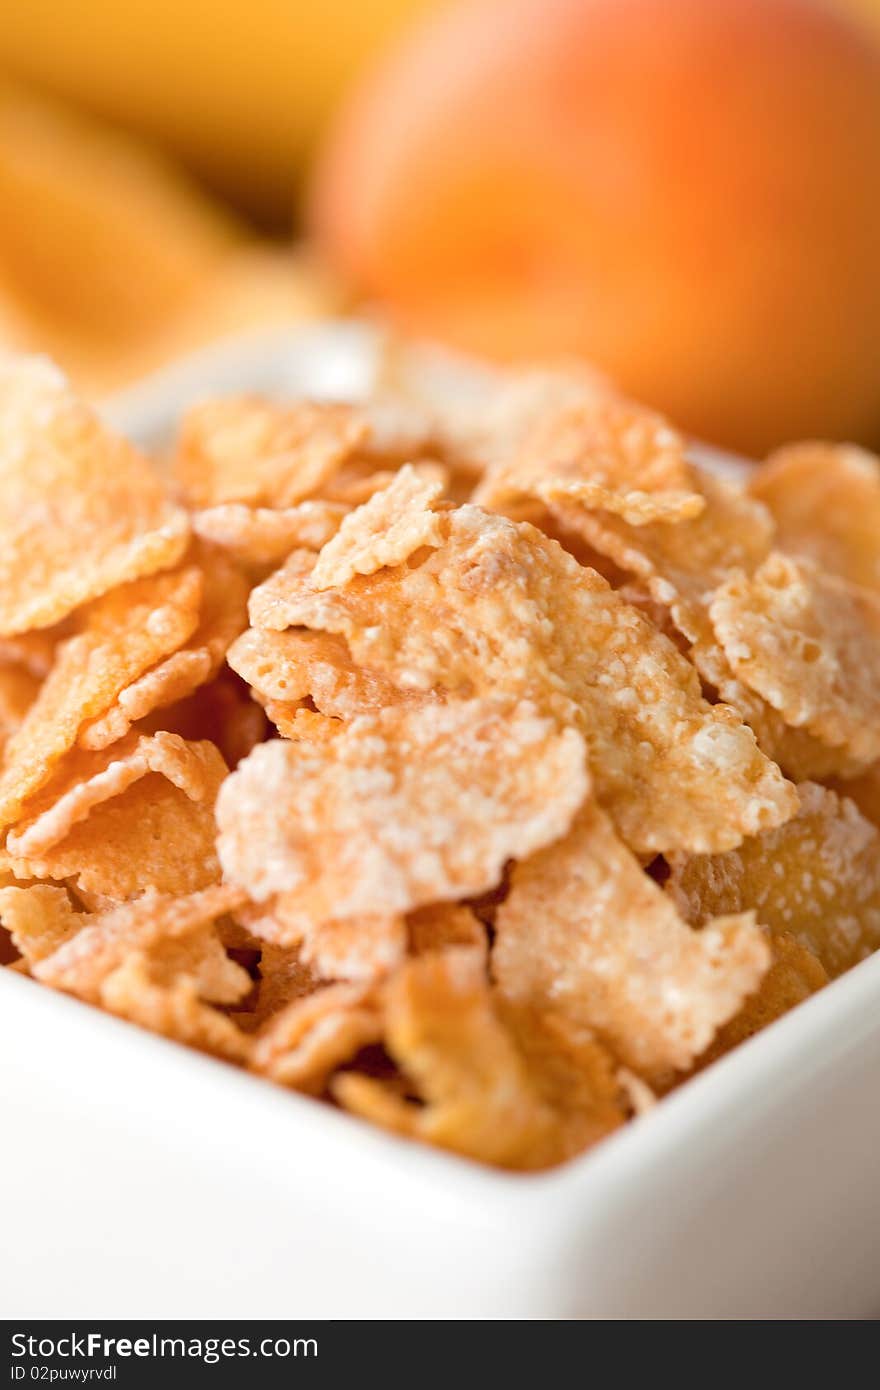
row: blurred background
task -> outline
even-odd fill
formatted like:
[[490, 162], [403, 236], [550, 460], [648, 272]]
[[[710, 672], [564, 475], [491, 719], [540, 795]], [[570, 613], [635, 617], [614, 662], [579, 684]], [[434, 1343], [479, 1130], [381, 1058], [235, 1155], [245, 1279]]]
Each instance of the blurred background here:
[[880, 0], [320, 0], [216, 0], [204, 7], [163, 0], [5, 0], [0, 10], [0, 343], [53, 354], [87, 393], [100, 397], [200, 346], [239, 333], [341, 313], [372, 313], [410, 332], [499, 359], [587, 357], [622, 386], [704, 439], [756, 455], [789, 438], [824, 435], [880, 446]]

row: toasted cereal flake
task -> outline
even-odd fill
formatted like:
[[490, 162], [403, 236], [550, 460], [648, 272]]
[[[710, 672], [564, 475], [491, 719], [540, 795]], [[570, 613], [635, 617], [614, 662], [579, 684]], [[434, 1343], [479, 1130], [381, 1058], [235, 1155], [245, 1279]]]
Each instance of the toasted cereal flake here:
[[[139, 717], [145, 717], [158, 707], [186, 698], [191, 692], [210, 678], [211, 672], [210, 658], [206, 650], [184, 648], [163, 661], [125, 689], [106, 713], [84, 725], [77, 741], [82, 749], [102, 751], [125, 737]], [[135, 710], [144, 710], [143, 715], [136, 715]]]
[[247, 971], [227, 954], [223, 941], [213, 924], [206, 924], [188, 936], [162, 941], [153, 950], [140, 953], [149, 963], [151, 975], [155, 983], [172, 986], [184, 978], [192, 982], [200, 999], [206, 1002], [233, 1006], [252, 993], [253, 983]]
[[27, 887], [0, 886], [0, 919], [4, 928], [11, 933], [13, 943], [22, 957], [32, 966], [52, 953], [78, 932], [87, 919], [87, 915], [74, 910], [66, 889], [42, 884], [35, 884]]
[[78, 740], [79, 746], [90, 751], [100, 751], [124, 739], [131, 729], [131, 723], [117, 702], [114, 702], [105, 713], [96, 719], [87, 721], [81, 730]]
[[299, 951], [260, 940], [260, 957], [258, 969], [258, 990], [252, 1017], [247, 1020], [249, 1026], [259, 1027], [263, 1023], [288, 1005], [314, 992], [319, 983], [313, 973], [302, 961]]
[[9, 635], [54, 624], [77, 607], [120, 584], [175, 565], [186, 547], [190, 527], [185, 513], [168, 500], [163, 485], [147, 463], [128, 443], [107, 431], [92, 411], [71, 393], [63, 376], [43, 359], [8, 359], [0, 368], [0, 634]]
[[610, 396], [581, 402], [539, 417], [513, 452], [490, 469], [474, 495], [474, 502], [491, 510], [504, 510], [522, 498], [614, 513], [636, 526], [658, 521], [677, 521], [698, 515], [705, 508], [704, 498], [693, 488], [683, 440], [659, 415]]
[[332, 1095], [346, 1109], [395, 1132], [490, 1163], [513, 1168], [526, 1167], [532, 1150], [545, 1147], [554, 1129], [554, 1114], [529, 1081], [527, 1065], [493, 1009], [484, 983], [470, 980], [460, 968], [453, 973], [454, 955], [448, 951], [439, 957], [424, 956], [407, 967], [390, 1002], [386, 1046], [417, 1088], [421, 1105], [405, 1100], [388, 1085], [356, 1072], [339, 1073], [330, 1084]]
[[514, 1008], [496, 996], [496, 1007], [527, 1062], [532, 1080], [544, 1100], [552, 1106], [557, 1121], [546, 1142], [535, 1146], [527, 1158], [524, 1166], [543, 1167], [557, 1163], [585, 1150], [619, 1126], [624, 1120], [623, 1103], [629, 1100], [620, 1079], [619, 1069], [611, 1056], [590, 1031], [561, 1016], [529, 1008]]
[[414, 955], [418, 955], [451, 947], [470, 946], [480, 951], [485, 959], [488, 949], [487, 929], [471, 908], [453, 903], [443, 903], [426, 906], [410, 914], [407, 919], [410, 949]]
[[[618, 582], [609, 581], [624, 601], [632, 605], [648, 619], [654, 627], [671, 641], [682, 654], [693, 660], [693, 649], [690, 643], [676, 626], [667, 607], [655, 599], [640, 581], [629, 581], [621, 577]], [[600, 568], [599, 573], [605, 573]]]
[[681, 920], [673, 905], [617, 837], [609, 820], [596, 805], [586, 804], [567, 837], [514, 867], [510, 894], [498, 909], [491, 967], [502, 991], [512, 1002], [560, 1013], [597, 1033], [625, 1063], [650, 1079], [673, 1069], [685, 1069], [757, 986], [769, 963], [769, 951], [749, 915], [723, 918], [696, 932]]
[[390, 705], [418, 701], [419, 695], [401, 691], [384, 674], [356, 665], [343, 638], [326, 633], [303, 630], [276, 632], [253, 628], [245, 632], [232, 644], [227, 657], [229, 664], [265, 702], [290, 703], [310, 698], [321, 713], [345, 719]]
[[880, 459], [854, 446], [804, 442], [780, 450], [752, 475], [749, 490], [769, 508], [777, 525], [779, 549], [812, 559], [824, 570], [859, 586], [880, 590]]
[[537, 1018], [521, 1021], [521, 1042], [495, 1006], [479, 954], [469, 948], [424, 955], [410, 962], [393, 977], [386, 989], [385, 1046], [418, 1093], [421, 1104], [405, 1101], [390, 1087], [355, 1072], [337, 1074], [330, 1088], [343, 1106], [398, 1132], [474, 1158], [512, 1168], [536, 1168], [568, 1157], [615, 1127], [622, 1120], [593, 1058], [583, 1056], [584, 1040], [573, 1058], [572, 1040], [548, 1039]]
[[241, 397], [208, 401], [192, 408], [183, 419], [173, 471], [187, 504], [201, 509], [232, 502], [274, 508], [288, 508], [317, 493], [366, 438], [368, 425], [360, 413], [347, 405], [302, 403], [280, 405], [254, 397]]
[[816, 956], [800, 942], [786, 933], [767, 935], [772, 953], [772, 962], [757, 991], [748, 997], [739, 1011], [718, 1032], [712, 1044], [699, 1060], [701, 1068], [756, 1033], [822, 988], [828, 981], [828, 974]]
[[314, 662], [323, 660], [335, 672], [341, 663], [355, 675], [357, 669], [348, 654], [343, 640], [322, 634], [298, 630], [279, 634], [251, 628], [247, 630], [231, 645], [227, 658], [229, 666], [250, 685], [261, 699], [288, 702], [299, 701], [309, 696], [310, 668]]
[[196, 512], [192, 519], [193, 531], [202, 539], [222, 549], [238, 563], [257, 569], [282, 562], [293, 549], [303, 548], [318, 551], [335, 535], [349, 508], [342, 503], [323, 500], [306, 500], [293, 507], [276, 509], [249, 506], [237, 503], [225, 503]]
[[394, 708], [354, 720], [337, 737], [319, 742], [275, 740], [255, 748], [222, 788], [217, 807], [219, 852], [226, 877], [247, 887], [254, 900], [264, 901], [277, 893], [297, 893], [302, 913], [313, 921], [402, 913], [427, 903], [481, 892], [498, 882], [506, 859], [526, 854], [563, 834], [588, 789], [581, 737], [573, 730], [559, 731], [528, 704], [466, 701], [443, 707]]
[[781, 768], [786, 777], [795, 782], [807, 780], [823, 780], [836, 775], [850, 776], [859, 771], [863, 764], [861, 760], [853, 757], [845, 747], [832, 747], [813, 735], [805, 728], [796, 728], [786, 723], [781, 714], [735, 676], [723, 649], [713, 639], [696, 643], [691, 649], [690, 656], [704, 683], [712, 687], [720, 700], [734, 708], [754, 733], [760, 750]]
[[165, 654], [176, 650], [194, 631], [202, 588], [201, 574], [195, 567], [133, 581], [98, 599], [83, 616], [81, 630], [60, 644], [55, 662], [28, 714], [7, 745], [4, 770], [0, 780], [0, 826], [13, 823], [27, 799], [45, 785], [61, 757], [73, 746], [83, 723], [105, 711], [124, 687]]
[[608, 513], [594, 513], [555, 501], [551, 511], [563, 522], [579, 533], [595, 550], [611, 559], [620, 569], [638, 578], [656, 602], [669, 609], [675, 626], [691, 643], [712, 636], [706, 609], [710, 594], [737, 569], [751, 574], [770, 552], [774, 531], [771, 515], [761, 503], [748, 497], [737, 484], [695, 468], [694, 473], [706, 505], [699, 516], [673, 524], [649, 523], [635, 527]]
[[250, 1065], [253, 1070], [277, 1082], [311, 1094], [320, 1094], [325, 1088], [328, 1078], [342, 1065], [352, 1060], [362, 1048], [380, 1042], [383, 1030], [383, 1020], [374, 992], [368, 984], [332, 984], [295, 1000], [268, 1020], [255, 1036]]
[[10, 854], [27, 857], [43, 853], [64, 838], [73, 826], [86, 818], [95, 807], [124, 792], [130, 785], [151, 773], [161, 774], [194, 801], [202, 801], [216, 790], [217, 750], [211, 742], [189, 743], [175, 734], [159, 732], [153, 735], [134, 736], [101, 753], [84, 753], [76, 750], [64, 760], [59, 777], [50, 782], [28, 805], [29, 819], [10, 832], [7, 843]]
[[605, 379], [577, 362], [554, 367], [532, 366], [507, 370], [449, 356], [441, 350], [393, 346], [382, 369], [378, 388], [419, 411], [429, 421], [432, 439], [445, 457], [453, 457], [457, 463], [469, 460], [481, 471], [512, 455], [529, 433], [546, 420], [552, 420], [565, 412], [620, 399]]
[[292, 592], [296, 592], [312, 572], [317, 560], [316, 553], [298, 548], [292, 552], [278, 569], [252, 590], [248, 604], [249, 620], [252, 626], [267, 630], [282, 631], [289, 627], [300, 625], [299, 620], [291, 621], [288, 617], [288, 606]]
[[266, 701], [265, 712], [270, 721], [275, 725], [279, 734], [285, 739], [313, 741], [331, 738], [342, 731], [342, 724], [340, 720], [316, 712], [304, 704], [275, 701]]
[[309, 927], [304, 933], [301, 954], [303, 963], [311, 968], [318, 977], [326, 980], [371, 981], [379, 979], [401, 963], [407, 952], [406, 924], [402, 917], [377, 915], [326, 921]]
[[444, 518], [449, 540], [416, 567], [405, 566], [352, 580], [344, 589], [316, 592], [301, 560], [284, 568], [251, 593], [250, 610], [253, 625], [273, 630], [303, 625], [344, 636], [357, 664], [385, 672], [400, 689], [465, 696], [494, 693], [528, 698], [563, 722], [574, 723], [586, 738], [597, 795], [632, 848], [648, 854], [677, 846], [733, 846], [745, 835], [786, 819], [797, 806], [792, 789], [758, 749], [753, 734], [729, 708], [707, 706], [691, 664], [637, 610], [620, 599], [600, 576], [586, 569], [532, 527], [463, 506]]
[[397, 470], [386, 468], [377, 469], [374, 461], [360, 457], [344, 465], [322, 488], [321, 497], [336, 505], [344, 506], [347, 512], [366, 503], [377, 493], [385, 489], [393, 482]]
[[67, 888], [72, 901], [76, 907], [84, 912], [96, 914], [109, 911], [119, 905], [117, 901], [105, 895], [87, 893], [74, 885], [68, 883]]
[[141, 954], [133, 953], [101, 984], [100, 1001], [105, 1009], [146, 1029], [231, 1061], [245, 1063], [250, 1054], [250, 1040], [229, 1017], [201, 1001], [197, 984], [186, 976], [169, 985], [154, 983], [148, 962]]
[[16, 666], [0, 666], [0, 751], [1, 753], [9, 738], [20, 726], [39, 692], [40, 680], [27, 670]]
[[556, 515], [543, 508], [538, 512], [536, 507], [536, 516], [523, 518], [529, 521], [548, 538], [557, 542], [583, 567], [593, 569], [605, 579], [613, 589], [622, 590], [631, 578], [606, 556], [601, 554], [588, 544], [579, 533], [569, 527]]
[[250, 902], [237, 913], [237, 920], [259, 943], [261, 947], [267, 944], [295, 954], [299, 965], [303, 965], [300, 948], [305, 935], [311, 926], [316, 925], [302, 909], [298, 893], [279, 893], [265, 902]]
[[162, 893], [190, 894], [216, 881], [220, 875], [215, 849], [214, 799], [228, 769], [213, 744], [206, 742], [200, 746], [205, 759], [202, 798], [194, 800], [164, 775], [150, 773], [108, 800], [96, 806], [49, 849], [29, 856], [10, 856], [10, 868], [20, 877], [75, 880], [77, 889], [123, 900], [149, 889]]
[[204, 587], [198, 624], [186, 646], [168, 656], [119, 692], [114, 706], [98, 719], [90, 722], [81, 730], [78, 741], [83, 748], [103, 749], [129, 731], [131, 725], [145, 718], [155, 710], [184, 699], [217, 674], [233, 641], [246, 627], [249, 585], [237, 569], [218, 552], [203, 547], [199, 555]]
[[337, 980], [358, 981], [377, 980], [401, 963], [407, 952], [408, 940], [406, 924], [402, 917], [393, 915], [360, 916], [341, 920], [314, 921], [302, 907], [297, 892], [278, 895], [266, 905], [254, 905], [239, 915], [258, 942], [289, 951], [297, 948], [298, 964], [308, 970], [315, 981]]
[[756, 911], [759, 921], [775, 935], [787, 933], [815, 955], [833, 978], [880, 946], [880, 831], [860, 814], [854, 803], [819, 785], [808, 783], [799, 785], [800, 814], [786, 825], [745, 841], [738, 850], [715, 856], [671, 856], [672, 873], [666, 888], [685, 919], [698, 926], [716, 914]]
[[424, 477], [416, 466], [405, 464], [389, 485], [346, 517], [335, 536], [323, 547], [311, 576], [314, 588], [319, 590], [344, 585], [357, 574], [369, 575], [381, 568], [401, 564], [423, 546], [440, 546], [444, 539], [439, 515], [432, 508], [444, 490], [442, 482], [430, 476]]
[[197, 934], [223, 914], [234, 910], [244, 901], [244, 894], [226, 885], [217, 885], [186, 897], [164, 896], [149, 892], [138, 899], [85, 919], [81, 931], [35, 965], [34, 974], [46, 984], [95, 1002], [102, 983], [133, 952], [154, 954], [157, 947]]
[[842, 746], [850, 758], [862, 760], [863, 767], [880, 757], [880, 596], [818, 571], [811, 563], [775, 553], [750, 577], [739, 574], [720, 587], [710, 605], [710, 615], [716, 635], [737, 677], [780, 713], [788, 725], [806, 730], [833, 747]]

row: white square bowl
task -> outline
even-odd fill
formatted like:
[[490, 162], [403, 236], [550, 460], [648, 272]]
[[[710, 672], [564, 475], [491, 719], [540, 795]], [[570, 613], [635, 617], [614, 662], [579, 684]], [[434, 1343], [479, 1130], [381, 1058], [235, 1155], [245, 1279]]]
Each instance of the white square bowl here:
[[[6, 972], [0, 972], [0, 1026], [5, 1259], [0, 1262], [0, 1304], [7, 1318], [535, 1318], [864, 1317], [880, 1311], [880, 1105], [880, 962], [864, 962], [587, 1155], [545, 1175], [507, 1175], [399, 1140], [317, 1102], [289, 1093]], [[346, 396], [369, 378], [369, 336], [353, 325], [306, 333], [260, 337], [201, 356], [110, 404], [108, 416], [138, 439], [157, 441], [184, 402], [204, 390], [298, 390]]]

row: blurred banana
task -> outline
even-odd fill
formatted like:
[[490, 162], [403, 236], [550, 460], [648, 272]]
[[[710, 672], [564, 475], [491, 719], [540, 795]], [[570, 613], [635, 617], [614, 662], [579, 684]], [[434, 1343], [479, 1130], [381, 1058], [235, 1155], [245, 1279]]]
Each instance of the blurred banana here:
[[179, 0], [15, 0], [5, 0], [0, 8], [0, 70], [42, 85], [161, 141], [218, 188], [270, 219], [289, 215], [291, 194], [308, 147], [336, 99], [356, 71], [411, 17], [439, 0], [237, 0], [214, 0], [208, 5], [181, 4]]
[[303, 254], [259, 243], [218, 204], [192, 186], [184, 176], [137, 141], [52, 102], [34, 98], [7, 84], [0, 87], [0, 347], [49, 352], [70, 372], [81, 389], [97, 393], [127, 381], [195, 346], [258, 324], [290, 322], [330, 311], [335, 301], [322, 278], [309, 267]]

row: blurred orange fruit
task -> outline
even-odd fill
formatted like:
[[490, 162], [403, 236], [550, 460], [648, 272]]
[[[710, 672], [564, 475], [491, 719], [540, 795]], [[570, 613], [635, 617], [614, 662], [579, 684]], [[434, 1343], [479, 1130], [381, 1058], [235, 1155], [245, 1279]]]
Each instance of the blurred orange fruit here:
[[880, 22], [880, 0], [837, 0], [843, 7], [873, 22]]
[[629, 391], [709, 440], [756, 454], [792, 436], [816, 434], [876, 441], [880, 435], [880, 44], [840, 10], [802, 0], [475, 0], [434, 16], [388, 57], [347, 106], [320, 163], [314, 188], [313, 221], [322, 246], [363, 292], [382, 301], [405, 326], [490, 355], [510, 357], [579, 352], [596, 362]]

